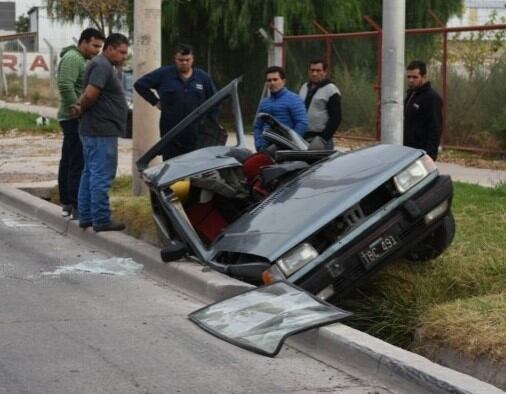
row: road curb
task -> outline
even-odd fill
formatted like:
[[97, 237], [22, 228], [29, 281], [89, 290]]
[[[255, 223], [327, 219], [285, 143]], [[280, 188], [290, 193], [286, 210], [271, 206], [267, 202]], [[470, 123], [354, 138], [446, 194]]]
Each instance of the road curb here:
[[[439, 365], [423, 357], [394, 346], [364, 333], [341, 324], [336, 324], [294, 336], [287, 341], [291, 346], [313, 358], [327, 363], [341, 369], [347, 369], [342, 365], [351, 365], [371, 375], [387, 379], [398, 387], [406, 385], [415, 385], [431, 393], [480, 394], [499, 394], [505, 391], [470, 376]], [[159, 256], [159, 249], [122, 233], [94, 233], [93, 231], [80, 229], [77, 223], [61, 216], [61, 211], [59, 207], [25, 192], [5, 185], [0, 185], [0, 201], [30, 216], [34, 216], [59, 232], [78, 238], [96, 247], [121, 257], [130, 257], [139, 262], [143, 263], [147, 273], [159, 276], [170, 282], [176, 283], [210, 301], [214, 301], [229, 297], [251, 288], [249, 285], [207, 269], [199, 264], [191, 262], [174, 262], [167, 264], [162, 263]]]
[[150, 274], [159, 276], [186, 288], [209, 301], [219, 300], [233, 296], [251, 288], [252, 286], [210, 270], [197, 263], [191, 262], [173, 262], [166, 264], [161, 261], [159, 249], [146, 243], [121, 232], [110, 232], [96, 233], [90, 229], [84, 230], [78, 227], [78, 221], [73, 221], [62, 216], [60, 207], [23, 191], [4, 185], [0, 185], [0, 200], [10, 206], [20, 211], [24, 214], [35, 217], [60, 233], [70, 235], [98, 248], [120, 257], [129, 257], [144, 264], [145, 270]]

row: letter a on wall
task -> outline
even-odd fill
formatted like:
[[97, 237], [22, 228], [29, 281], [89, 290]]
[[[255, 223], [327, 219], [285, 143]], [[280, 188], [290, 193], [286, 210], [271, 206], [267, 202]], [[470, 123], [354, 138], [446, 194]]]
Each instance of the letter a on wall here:
[[32, 71], [36, 68], [38, 67], [42, 68], [46, 71], [48, 71], [48, 67], [42, 55], [37, 55], [32, 63], [31, 68], [30, 66], [30, 71]]

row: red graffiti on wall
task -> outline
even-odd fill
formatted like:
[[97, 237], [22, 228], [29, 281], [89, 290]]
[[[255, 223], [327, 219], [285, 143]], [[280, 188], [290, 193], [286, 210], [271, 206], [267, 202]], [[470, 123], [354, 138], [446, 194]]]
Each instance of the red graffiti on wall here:
[[48, 71], [48, 67], [42, 55], [37, 55], [32, 63], [32, 64], [30, 67], [30, 71], [32, 71], [36, 68], [39, 67], [43, 68], [46, 71]]
[[17, 58], [15, 55], [5, 54], [3, 56], [3, 67], [5, 67], [9, 68], [13, 71], [17, 71], [16, 68], [17, 62]]
[[[18, 71], [18, 56], [11, 54], [3, 54], [3, 61], [2, 63], [4, 68], [7, 68], [15, 72]], [[49, 70], [47, 63], [42, 55], [36, 55], [29, 68], [30, 72], [37, 68], [41, 68], [46, 71], [50, 71]]]

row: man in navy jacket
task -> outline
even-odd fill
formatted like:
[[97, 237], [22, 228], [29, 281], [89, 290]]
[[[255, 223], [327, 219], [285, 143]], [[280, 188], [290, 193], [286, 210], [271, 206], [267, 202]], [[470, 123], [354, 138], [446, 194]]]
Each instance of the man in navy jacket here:
[[[213, 95], [216, 91], [215, 85], [208, 74], [199, 68], [193, 68], [194, 57], [193, 48], [185, 44], [180, 44], [176, 50], [175, 59], [175, 65], [161, 67], [139, 78], [134, 85], [135, 90], [147, 101], [161, 110], [160, 122], [159, 123], [161, 138], [172, 128], [196, 108]], [[176, 137], [172, 144], [167, 147], [162, 156], [164, 160], [189, 152], [197, 148], [197, 143], [199, 134], [198, 125], [196, 123], [189, 126]]]
[[[285, 87], [286, 81], [283, 67], [273, 66], [267, 69], [265, 73], [266, 79], [270, 92], [270, 96], [262, 100], [260, 105], [259, 112], [267, 113], [273, 116], [284, 125], [292, 129], [303, 137], [306, 132], [308, 127], [308, 120], [305, 107], [301, 98], [296, 94]], [[263, 129], [267, 126], [263, 120], [258, 118], [255, 123], [254, 130], [255, 146], [258, 152], [267, 148], [268, 143], [262, 136]]]

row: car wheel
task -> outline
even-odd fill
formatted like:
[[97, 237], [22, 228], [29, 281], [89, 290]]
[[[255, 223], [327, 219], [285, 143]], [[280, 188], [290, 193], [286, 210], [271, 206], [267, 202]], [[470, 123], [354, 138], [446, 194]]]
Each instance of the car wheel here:
[[454, 217], [451, 210], [442, 220], [440, 225], [414, 248], [406, 254], [406, 259], [413, 261], [425, 261], [433, 259], [437, 257], [443, 253], [451, 243], [454, 237], [456, 227]]

